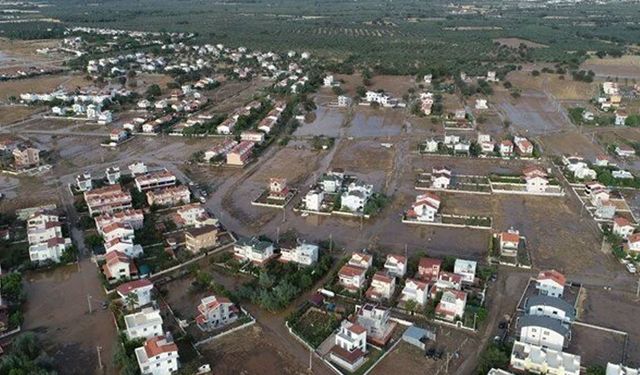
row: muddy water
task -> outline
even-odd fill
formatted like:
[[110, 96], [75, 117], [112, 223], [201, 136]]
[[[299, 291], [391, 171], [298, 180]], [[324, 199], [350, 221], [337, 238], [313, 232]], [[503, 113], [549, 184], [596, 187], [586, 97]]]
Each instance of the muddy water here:
[[372, 114], [372, 115], [360, 112], [357, 112], [352, 120], [347, 132], [347, 136], [357, 137], [369, 137], [392, 136], [400, 135], [402, 128], [402, 121], [397, 122], [386, 117], [376, 114]]
[[522, 95], [522, 97], [516, 105], [506, 102], [500, 103], [499, 108], [506, 113], [508, 119], [512, 122], [513, 126], [532, 135], [539, 135], [560, 130], [570, 126], [548, 99], [544, 95], [532, 94]]
[[344, 113], [338, 109], [326, 107], [318, 107], [314, 112], [313, 121], [309, 123], [303, 123], [303, 125], [297, 129], [294, 135], [297, 136], [305, 136], [324, 135], [330, 137], [338, 137], [340, 134], [340, 127], [341, 127], [345, 117]]

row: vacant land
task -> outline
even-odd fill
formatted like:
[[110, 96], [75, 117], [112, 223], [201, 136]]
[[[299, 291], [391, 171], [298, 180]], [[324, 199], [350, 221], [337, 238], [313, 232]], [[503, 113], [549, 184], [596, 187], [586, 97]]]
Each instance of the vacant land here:
[[586, 61], [581, 65], [581, 69], [594, 71], [598, 77], [613, 77], [635, 79], [640, 77], [640, 56], [625, 55], [619, 58], [610, 58], [612, 57], [602, 58], [592, 57]]
[[44, 93], [51, 92], [62, 87], [68, 90], [73, 90], [77, 88], [86, 86], [88, 83], [82, 75], [78, 74], [61, 74], [7, 81], [0, 82], [0, 100], [5, 101], [12, 96], [17, 97], [23, 93]]
[[211, 366], [213, 373], [234, 375], [239, 374], [299, 374], [305, 371], [287, 352], [287, 348], [275, 346], [265, 335], [258, 324], [226, 336], [198, 348], [203, 356]]

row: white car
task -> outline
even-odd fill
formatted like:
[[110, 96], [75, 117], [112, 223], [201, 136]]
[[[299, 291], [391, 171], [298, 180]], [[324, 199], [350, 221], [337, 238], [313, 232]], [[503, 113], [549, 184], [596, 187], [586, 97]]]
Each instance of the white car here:
[[631, 263], [628, 263], [626, 266], [627, 269], [630, 273], [635, 274], [637, 271], [635, 265]]

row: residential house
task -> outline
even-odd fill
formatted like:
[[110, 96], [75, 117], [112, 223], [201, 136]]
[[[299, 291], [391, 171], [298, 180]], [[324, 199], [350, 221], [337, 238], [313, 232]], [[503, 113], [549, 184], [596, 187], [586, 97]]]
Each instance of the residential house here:
[[547, 172], [541, 168], [536, 166], [531, 166], [524, 169], [523, 173], [526, 184], [526, 191], [533, 193], [542, 193], [546, 192], [549, 182], [547, 176]]
[[17, 169], [23, 169], [36, 166], [40, 163], [40, 150], [34, 147], [27, 145], [23, 144], [19, 144], [14, 148], [12, 153], [13, 155], [15, 167]]
[[419, 259], [418, 272], [416, 277], [422, 280], [429, 281], [429, 282], [437, 280], [439, 274], [441, 269], [442, 261], [443, 260], [431, 258], [424, 258], [424, 257]]
[[134, 229], [128, 223], [124, 222], [117, 222], [104, 226], [101, 231], [103, 237], [106, 243], [114, 239], [127, 238], [132, 238], [134, 235]]
[[442, 270], [439, 274], [437, 279], [432, 290], [432, 294], [434, 297], [436, 292], [441, 291], [446, 289], [461, 290], [462, 284], [462, 276], [457, 274], [452, 273], [443, 271]]
[[282, 200], [286, 199], [289, 195], [290, 191], [288, 187], [286, 178], [269, 178], [269, 193], [268, 198], [275, 200]]
[[247, 141], [242, 141], [227, 153], [227, 164], [231, 165], [242, 166], [248, 163], [252, 155], [252, 151], [256, 143]]
[[536, 288], [541, 295], [545, 295], [558, 298], [562, 298], [564, 291], [564, 287], [566, 283], [566, 277], [559, 272], [555, 270], [546, 270], [540, 272], [537, 277], [536, 282]]
[[427, 191], [426, 193], [417, 196], [416, 201], [412, 204], [411, 208], [407, 211], [406, 216], [409, 219], [425, 222], [434, 222], [441, 203], [440, 198], [436, 195]]
[[257, 131], [245, 131], [241, 133], [241, 141], [245, 141], [254, 142], [259, 144], [265, 141], [265, 133]]
[[35, 244], [47, 241], [56, 238], [62, 237], [62, 225], [57, 215], [43, 211], [38, 211], [31, 215], [27, 220], [27, 239], [30, 244]]
[[202, 298], [200, 303], [197, 307], [197, 315], [195, 319], [197, 326], [204, 331], [210, 331], [230, 324], [237, 320], [239, 316], [239, 310], [228, 298], [213, 295]]
[[434, 153], [438, 151], [438, 142], [434, 139], [432, 138], [427, 140], [422, 144], [423, 148], [423, 152], [430, 153]]
[[154, 286], [152, 282], [147, 279], [136, 280], [127, 282], [118, 286], [116, 290], [120, 298], [123, 299], [125, 304], [128, 304], [130, 296], [136, 296], [131, 298], [131, 300], [136, 302], [130, 307], [137, 308], [148, 305], [152, 302], [152, 291]]
[[95, 217], [94, 219], [98, 233], [102, 236], [104, 236], [104, 228], [112, 224], [127, 224], [135, 230], [143, 228], [144, 215], [142, 209], [126, 209], [112, 213], [105, 213]]
[[454, 266], [454, 274], [460, 275], [462, 278], [462, 282], [465, 283], [473, 284], [475, 281], [476, 270], [477, 266], [477, 262], [468, 260], [460, 259], [456, 259]]
[[169, 375], [177, 371], [179, 366], [178, 362], [179, 358], [177, 345], [173, 341], [171, 335], [167, 333], [165, 336], [159, 336], [148, 339], [143, 346], [135, 349], [135, 355], [142, 375]]
[[407, 279], [400, 298], [402, 302], [414, 301], [420, 306], [425, 306], [427, 302], [429, 294], [429, 283], [416, 279]]
[[232, 139], [226, 139], [221, 143], [216, 145], [209, 149], [205, 151], [204, 156], [204, 160], [209, 163], [213, 158], [225, 156], [230, 151], [239, 143]]
[[172, 173], [165, 169], [161, 171], [156, 172], [148, 173], [144, 175], [137, 176], [135, 179], [135, 183], [138, 191], [143, 192], [148, 190], [152, 190], [162, 188], [170, 187], [176, 185], [177, 180], [176, 176]]
[[623, 238], [623, 239], [627, 239], [634, 232], [635, 228], [630, 222], [629, 220], [623, 217], [616, 216], [613, 221], [613, 225], [612, 232], [617, 235]]
[[147, 201], [150, 206], [173, 206], [187, 204], [190, 202], [190, 193], [189, 188], [183, 185], [172, 186], [155, 190], [147, 191], [146, 193]]
[[504, 141], [500, 142], [498, 151], [501, 157], [509, 157], [513, 155], [514, 150], [514, 146], [512, 141], [510, 140], [502, 140]]
[[304, 242], [297, 239], [295, 242], [283, 243], [280, 246], [280, 260], [286, 262], [292, 262], [307, 266], [313, 265], [318, 261], [319, 249], [317, 245]]
[[391, 337], [395, 324], [390, 321], [390, 310], [376, 304], [366, 303], [357, 310], [356, 317], [356, 322], [367, 330], [367, 340], [380, 346], [384, 346]]
[[200, 227], [188, 228], [185, 232], [186, 249], [193, 253], [196, 253], [202, 250], [207, 250], [215, 247], [218, 243], [218, 236], [219, 232], [217, 227], [213, 225], [205, 225]]
[[133, 244], [133, 235], [125, 238], [115, 238], [104, 243], [105, 249], [105, 254], [113, 252], [120, 252], [126, 255], [131, 258], [136, 258], [140, 256], [144, 253], [142, 246], [138, 244]]
[[614, 122], [616, 126], [624, 126], [628, 117], [628, 115], [626, 111], [622, 109], [618, 109], [615, 113], [615, 120]]
[[121, 175], [119, 167], [115, 166], [117, 167], [110, 167], [105, 170], [105, 176], [109, 185], [115, 185], [119, 182]]
[[431, 179], [432, 183], [432, 187], [438, 189], [445, 189], [449, 188], [450, 183], [452, 174], [450, 169], [443, 167], [437, 167], [432, 169]]
[[514, 143], [516, 147], [517, 151], [520, 156], [530, 156], [533, 154], [534, 148], [533, 144], [526, 138], [517, 136], [515, 136], [514, 139]]
[[337, 193], [341, 189], [343, 182], [344, 178], [344, 174], [342, 171], [334, 170], [323, 175], [319, 182], [324, 192], [329, 193]]
[[342, 194], [341, 201], [341, 209], [350, 211], [351, 212], [362, 212], [364, 209], [367, 202], [371, 196], [373, 192], [373, 186], [357, 181], [359, 182], [353, 182], [347, 187], [347, 191]]
[[570, 334], [570, 328], [560, 320], [541, 315], [524, 315], [518, 319], [518, 324], [520, 335], [520, 341], [530, 344], [561, 351], [568, 341]]
[[435, 314], [440, 318], [452, 322], [463, 317], [467, 300], [467, 293], [462, 291], [449, 289], [443, 291], [442, 297], [435, 310]]
[[559, 320], [565, 323], [570, 323], [574, 321], [576, 315], [576, 311], [574, 307], [561, 298], [552, 297], [547, 295], [536, 295], [527, 299], [525, 303], [525, 309], [528, 315], [535, 315], [544, 316]]
[[107, 281], [111, 283], [123, 280], [134, 278], [138, 276], [138, 270], [134, 262], [125, 254], [118, 251], [112, 251], [114, 252], [107, 253], [105, 257], [105, 263], [102, 269]]
[[339, 366], [351, 372], [355, 371], [363, 364], [365, 360], [367, 336], [367, 329], [360, 325], [344, 319], [341, 324], [340, 329], [335, 336], [335, 344], [330, 351], [330, 359]]
[[348, 262], [348, 264], [354, 266], [362, 268], [366, 270], [367, 270], [372, 266], [373, 262], [373, 258], [371, 255], [363, 253], [357, 252], [353, 252], [351, 257]]
[[520, 242], [520, 236], [519, 231], [512, 228], [510, 228], [507, 232], [503, 232], [498, 235], [499, 243], [499, 247], [501, 255], [506, 256], [517, 256], [517, 254]]
[[110, 141], [115, 143], [117, 144], [122, 142], [127, 139], [128, 135], [128, 132], [124, 129], [112, 129], [110, 133]]
[[338, 276], [339, 280], [339, 284], [351, 292], [356, 292], [364, 286], [366, 279], [366, 274], [367, 270], [363, 268], [346, 264], [339, 271]]
[[218, 225], [218, 220], [210, 215], [204, 207], [199, 203], [193, 203], [179, 207], [173, 217], [173, 222], [179, 227], [199, 227], [207, 225]]
[[383, 272], [376, 272], [373, 277], [369, 288], [365, 294], [368, 299], [377, 301], [385, 299], [386, 300], [390, 300], [394, 293], [395, 289], [396, 282], [396, 278], [387, 274]]
[[137, 162], [128, 166], [128, 168], [133, 176], [144, 175], [148, 173], [148, 169], [146, 165], [142, 162]]
[[92, 189], [92, 179], [91, 175], [87, 172], [84, 173], [76, 177], [76, 184], [78, 191], [84, 192]]
[[606, 375], [640, 375], [640, 368], [634, 368], [626, 366], [620, 364], [608, 363], [606, 369]]
[[120, 185], [112, 185], [84, 192], [84, 198], [87, 205], [90, 215], [106, 213], [111, 213], [115, 211], [128, 209], [132, 207], [132, 199], [130, 193], [123, 190]]
[[635, 156], [635, 149], [627, 145], [623, 144], [619, 145], [617, 145], [615, 149], [616, 154], [621, 157], [628, 157]]
[[125, 334], [129, 340], [134, 340], [143, 338], [146, 339], [163, 335], [163, 320], [160, 314], [160, 310], [157, 310], [151, 307], [147, 307], [138, 312], [124, 316], [125, 327]]
[[29, 245], [29, 255], [31, 262], [45, 262], [49, 261], [54, 262], [60, 262], [60, 259], [66, 250], [72, 246], [71, 240], [69, 238], [55, 237], [45, 241]]
[[580, 356], [562, 352], [561, 350], [555, 350], [525, 343], [526, 342], [516, 341], [513, 346], [510, 362], [510, 365], [513, 369], [528, 373], [538, 374], [559, 375], [579, 375], [581, 372], [581, 360]]
[[640, 233], [634, 233], [628, 237], [627, 242], [624, 247], [626, 251], [627, 251], [636, 255], [640, 253]]
[[393, 254], [388, 254], [384, 266], [384, 270], [390, 275], [395, 276], [400, 278], [404, 277], [406, 273], [407, 263], [407, 258], [404, 256]]
[[234, 254], [237, 259], [244, 261], [250, 261], [259, 264], [263, 264], [270, 260], [274, 255], [274, 247], [272, 243], [267, 241], [263, 241], [253, 237], [251, 238], [242, 238], [234, 244]]
[[320, 211], [323, 205], [324, 197], [325, 199], [325, 194], [323, 190], [317, 189], [312, 189], [305, 195], [304, 200], [304, 206], [306, 210], [315, 211]]
[[219, 124], [216, 128], [217, 133], [220, 134], [228, 135], [232, 133], [237, 123], [237, 119], [233, 117], [229, 117]]

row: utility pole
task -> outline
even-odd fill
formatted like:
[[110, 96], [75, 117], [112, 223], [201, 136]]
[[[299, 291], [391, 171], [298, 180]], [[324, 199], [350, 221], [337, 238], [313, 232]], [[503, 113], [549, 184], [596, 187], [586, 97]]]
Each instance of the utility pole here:
[[99, 368], [102, 369], [103, 367], [102, 361], [101, 358], [101, 353], [102, 347], [100, 346], [96, 346], [97, 353], [98, 357]]
[[637, 285], [636, 296], [637, 298], [640, 297], [640, 279], [639, 277]]
[[91, 299], [92, 299], [91, 295], [87, 294], [87, 301], [89, 310], [89, 314], [92, 314], [92, 310]]

